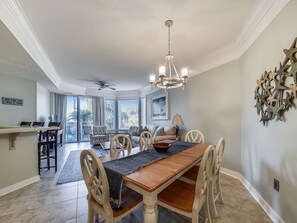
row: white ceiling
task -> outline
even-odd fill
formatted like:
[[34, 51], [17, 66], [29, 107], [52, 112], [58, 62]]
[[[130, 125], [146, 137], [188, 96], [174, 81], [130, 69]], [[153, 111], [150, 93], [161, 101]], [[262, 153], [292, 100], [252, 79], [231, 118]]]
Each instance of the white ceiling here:
[[[250, 17], [251, 13], [259, 2], [275, 2], [271, 0], [202, 0], [184, 1], [176, 0], [156, 1], [140, 0], [136, 1], [126, 0], [90, 0], [86, 1], [76, 0], [32, 0], [20, 1], [14, 0], [28, 23], [40, 46], [44, 51], [48, 58], [46, 58], [53, 67], [62, 82], [83, 87], [91, 88], [95, 86], [93, 82], [97, 80], [103, 80], [108, 81], [116, 85], [117, 90], [136, 90], [147, 87], [149, 74], [158, 72], [158, 66], [162, 63], [167, 52], [167, 29], [164, 24], [165, 20], [170, 19], [174, 21], [171, 34], [171, 50], [175, 58], [176, 67], [189, 66], [191, 76], [199, 73], [199, 62], [212, 53], [236, 42], [241, 34]], [[3, 57], [13, 57], [18, 59], [30, 68], [43, 77], [49, 72], [42, 71], [17, 42], [13, 36], [8, 33], [2, 22], [0, 29], [1, 33], [0, 38], [0, 64]], [[23, 74], [27, 76], [34, 74], [28, 72]]]

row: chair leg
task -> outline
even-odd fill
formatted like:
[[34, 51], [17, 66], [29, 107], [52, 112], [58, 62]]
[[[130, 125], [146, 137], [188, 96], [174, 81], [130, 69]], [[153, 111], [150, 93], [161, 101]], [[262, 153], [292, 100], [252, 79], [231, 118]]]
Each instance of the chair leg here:
[[95, 217], [94, 211], [91, 207], [90, 203], [88, 206], [88, 223], [94, 223], [94, 215]]
[[214, 188], [213, 182], [211, 181], [210, 180], [209, 189], [209, 204], [211, 213], [216, 219], [218, 216], [218, 215], [215, 204]]
[[218, 174], [216, 182], [216, 186], [219, 197], [220, 203], [223, 204], [224, 204], [224, 199], [222, 193], [220, 181], [220, 177]]
[[207, 190], [206, 203], [204, 205], [206, 209], [206, 213], [205, 217], [206, 217], [209, 223], [212, 223], [212, 220], [210, 210], [209, 195], [209, 189], [207, 189], [208, 191]]

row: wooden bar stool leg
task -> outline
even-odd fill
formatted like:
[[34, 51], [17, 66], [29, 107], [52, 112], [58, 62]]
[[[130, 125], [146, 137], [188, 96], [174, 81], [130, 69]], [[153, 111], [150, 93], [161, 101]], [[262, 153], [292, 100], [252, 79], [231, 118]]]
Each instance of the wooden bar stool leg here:
[[49, 144], [47, 144], [46, 147], [47, 161], [47, 168], [49, 171], [50, 167], [50, 151]]
[[55, 149], [55, 158], [54, 156], [55, 160], [55, 172], [57, 172], [57, 142], [55, 142], [54, 151]]

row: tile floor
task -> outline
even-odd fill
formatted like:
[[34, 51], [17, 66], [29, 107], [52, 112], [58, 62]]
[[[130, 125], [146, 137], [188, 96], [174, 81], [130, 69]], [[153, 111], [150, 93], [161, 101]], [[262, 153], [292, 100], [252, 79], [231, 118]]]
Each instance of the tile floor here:
[[[0, 197], [0, 223], [57, 223], [61, 222], [70, 223], [83, 223], [87, 222], [87, 198], [86, 200], [87, 191], [83, 181], [59, 185], [56, 184], [59, 174], [70, 151], [90, 148], [89, 143], [71, 143], [59, 149], [58, 172], [56, 173], [52, 170], [48, 171], [44, 170], [41, 176], [41, 181], [35, 183], [4, 196]], [[222, 174], [222, 188], [225, 201], [225, 205], [218, 205], [218, 209], [220, 217], [217, 219], [213, 219], [213, 223], [262, 223], [271, 222], [267, 215], [255, 201], [239, 181], [228, 176]], [[174, 213], [163, 208], [159, 207], [159, 222], [164, 223], [176, 223], [191, 222], [190, 219]], [[142, 208], [139, 208], [131, 215], [125, 217], [121, 222], [143, 222], [142, 212]]]

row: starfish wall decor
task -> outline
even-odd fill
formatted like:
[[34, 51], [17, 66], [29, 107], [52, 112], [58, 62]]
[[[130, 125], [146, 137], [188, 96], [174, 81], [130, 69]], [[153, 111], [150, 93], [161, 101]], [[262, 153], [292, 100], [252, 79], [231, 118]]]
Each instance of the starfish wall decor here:
[[254, 99], [256, 100], [256, 105], [254, 106], [257, 110], [257, 114], [261, 116], [260, 122], [262, 122], [264, 126], [268, 126], [268, 121], [276, 118], [276, 120], [285, 121], [284, 113], [292, 107], [296, 108], [296, 105], [294, 104], [294, 100], [297, 96], [297, 45], [296, 47], [297, 37], [289, 49], [283, 49], [286, 56], [284, 61], [280, 63], [279, 68], [275, 67], [274, 70], [270, 71], [269, 72], [265, 71], [256, 82], [257, 86], [256, 86]]

